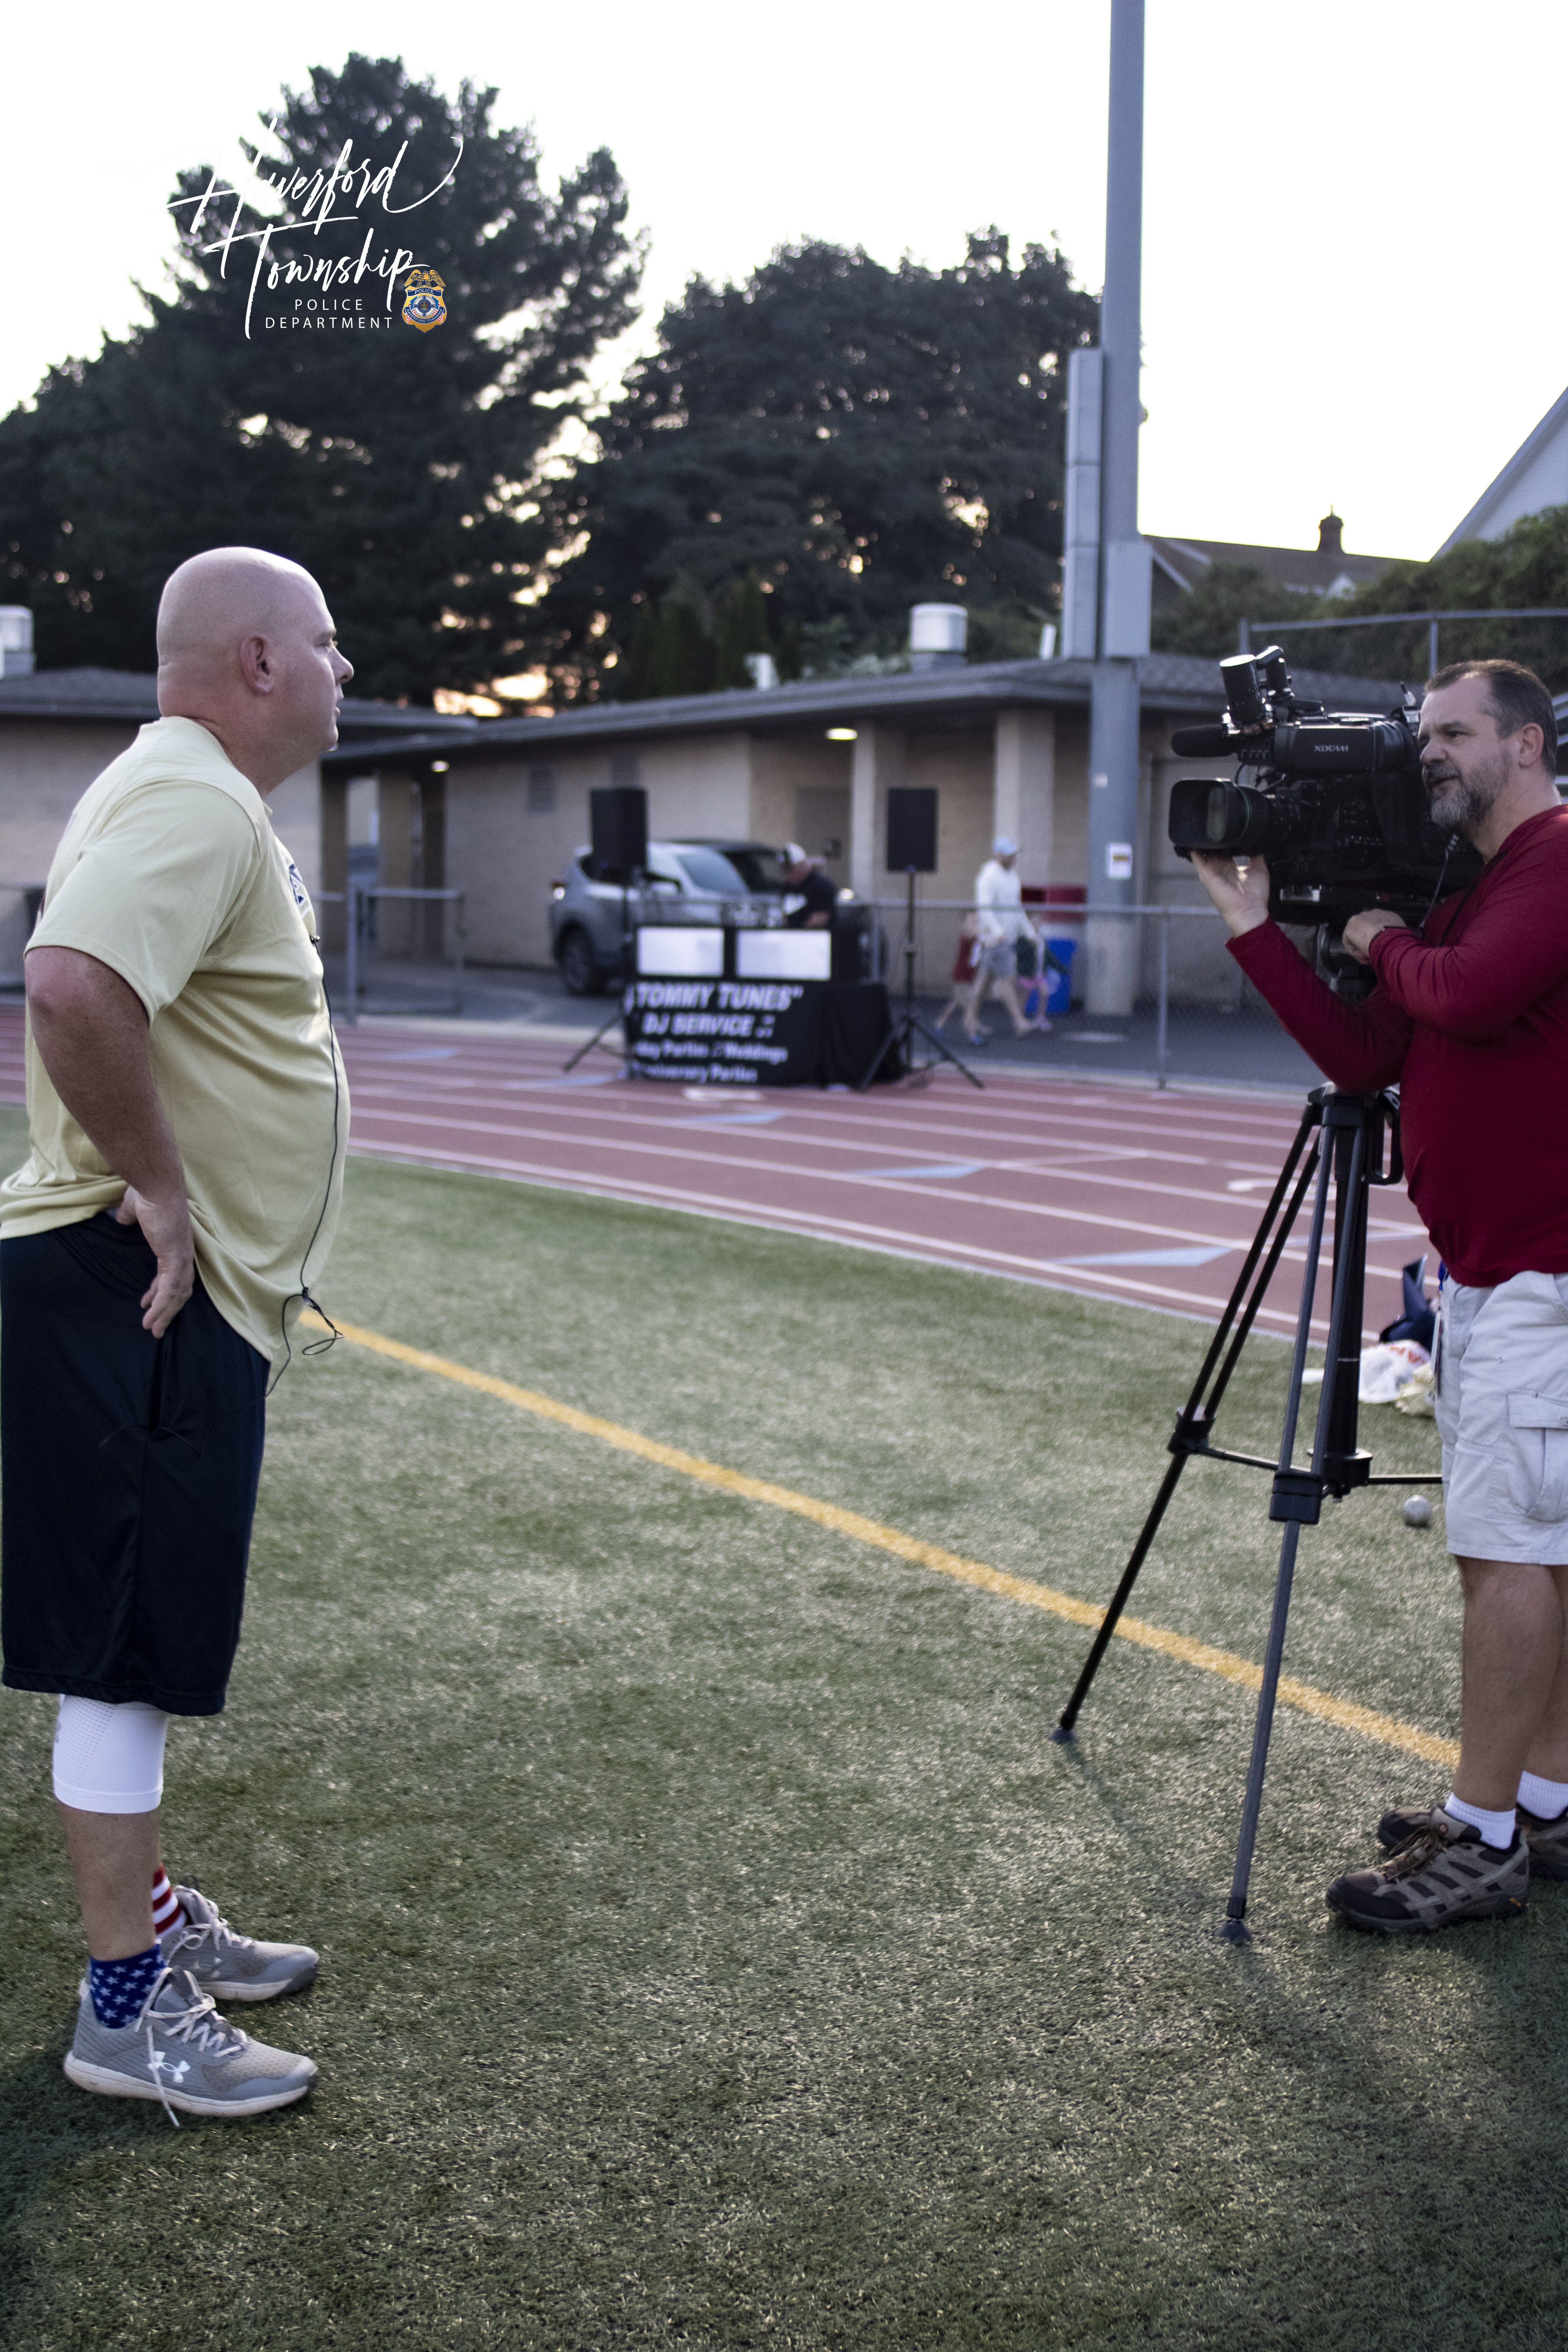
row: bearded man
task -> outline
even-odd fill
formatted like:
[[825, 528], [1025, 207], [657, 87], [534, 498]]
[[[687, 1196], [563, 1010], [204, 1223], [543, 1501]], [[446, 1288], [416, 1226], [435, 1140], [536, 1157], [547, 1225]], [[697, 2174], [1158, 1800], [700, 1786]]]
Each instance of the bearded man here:
[[1229, 950], [1290, 1032], [1339, 1088], [1362, 1095], [1398, 1082], [1409, 1192], [1443, 1258], [1435, 1376], [1449, 1550], [1457, 1557], [1464, 1600], [1462, 1749], [1452, 1791], [1442, 1803], [1390, 1809], [1376, 1833], [1390, 1860], [1334, 1880], [1327, 1903], [1353, 1925], [1387, 1933], [1429, 1932], [1464, 1918], [1520, 1916], [1531, 1878], [1568, 1879], [1568, 813], [1559, 797], [1552, 699], [1539, 677], [1513, 662], [1489, 660], [1447, 667], [1428, 681], [1418, 728], [1422, 780], [1434, 822], [1474, 845], [1485, 863], [1479, 881], [1436, 903], [1417, 933], [1385, 908], [1358, 913], [1344, 928], [1346, 948], [1376, 972], [1377, 986], [1359, 1008], [1331, 992], [1268, 918], [1267, 865], [1202, 855], [1193, 860], [1232, 935]]

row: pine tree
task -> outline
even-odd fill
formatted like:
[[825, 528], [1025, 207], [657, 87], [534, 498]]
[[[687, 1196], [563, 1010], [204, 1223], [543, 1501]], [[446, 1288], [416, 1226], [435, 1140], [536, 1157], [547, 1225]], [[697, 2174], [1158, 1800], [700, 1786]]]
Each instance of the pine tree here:
[[660, 635], [656, 675], [658, 693], [665, 696], [700, 695], [710, 691], [714, 684], [715, 644], [696, 593], [684, 585], [666, 602], [660, 612]]
[[626, 700], [647, 699], [659, 693], [658, 677], [660, 630], [658, 607], [653, 599], [646, 597], [639, 607], [620, 685], [620, 698]]
[[713, 682], [718, 689], [748, 688], [753, 682], [747, 666], [747, 656], [772, 651], [767, 597], [754, 571], [725, 596], [719, 607]]

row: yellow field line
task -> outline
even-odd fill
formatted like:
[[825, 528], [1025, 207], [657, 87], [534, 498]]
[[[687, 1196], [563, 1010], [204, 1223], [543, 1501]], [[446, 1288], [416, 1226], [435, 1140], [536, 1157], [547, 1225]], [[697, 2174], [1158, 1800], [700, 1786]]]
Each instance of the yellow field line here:
[[[358, 1327], [339, 1323], [339, 1333], [353, 1345], [487, 1395], [723, 1492], [786, 1511], [908, 1562], [1090, 1629], [1100, 1626], [1102, 1609], [1041, 1583], [996, 1570], [842, 1507], [717, 1464], [507, 1381]], [[1458, 1763], [1458, 1744], [1283, 1675], [1279, 1685], [1280, 1702], [1306, 1714], [1449, 1769]], [[1213, 1674], [1255, 1693], [1261, 1685], [1261, 1669], [1256, 1664], [1184, 1635], [1123, 1615], [1115, 1636]]]

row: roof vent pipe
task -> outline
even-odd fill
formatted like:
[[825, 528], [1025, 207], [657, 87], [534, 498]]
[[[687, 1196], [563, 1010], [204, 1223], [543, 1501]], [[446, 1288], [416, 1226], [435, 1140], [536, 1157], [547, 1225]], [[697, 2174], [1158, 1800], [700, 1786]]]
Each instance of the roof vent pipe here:
[[20, 606], [0, 606], [0, 677], [28, 676], [34, 672], [33, 616], [28, 608]]
[[918, 672], [948, 667], [964, 663], [966, 656], [967, 614], [963, 606], [943, 604], [921, 604], [911, 607], [910, 642], [911, 670]]

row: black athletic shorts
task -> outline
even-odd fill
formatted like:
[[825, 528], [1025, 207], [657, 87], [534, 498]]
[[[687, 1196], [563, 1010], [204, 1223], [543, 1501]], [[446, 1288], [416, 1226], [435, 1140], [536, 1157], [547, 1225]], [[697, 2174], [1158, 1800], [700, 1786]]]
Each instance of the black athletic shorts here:
[[263, 1447], [268, 1360], [223, 1319], [200, 1282], [161, 1340], [142, 1329], [141, 1298], [154, 1276], [155, 1258], [138, 1228], [106, 1212], [87, 1221], [0, 1243], [0, 1455], [3, 1459], [3, 1682], [15, 1688], [149, 1705], [183, 1716], [219, 1713], [239, 1635], [247, 1557]]

